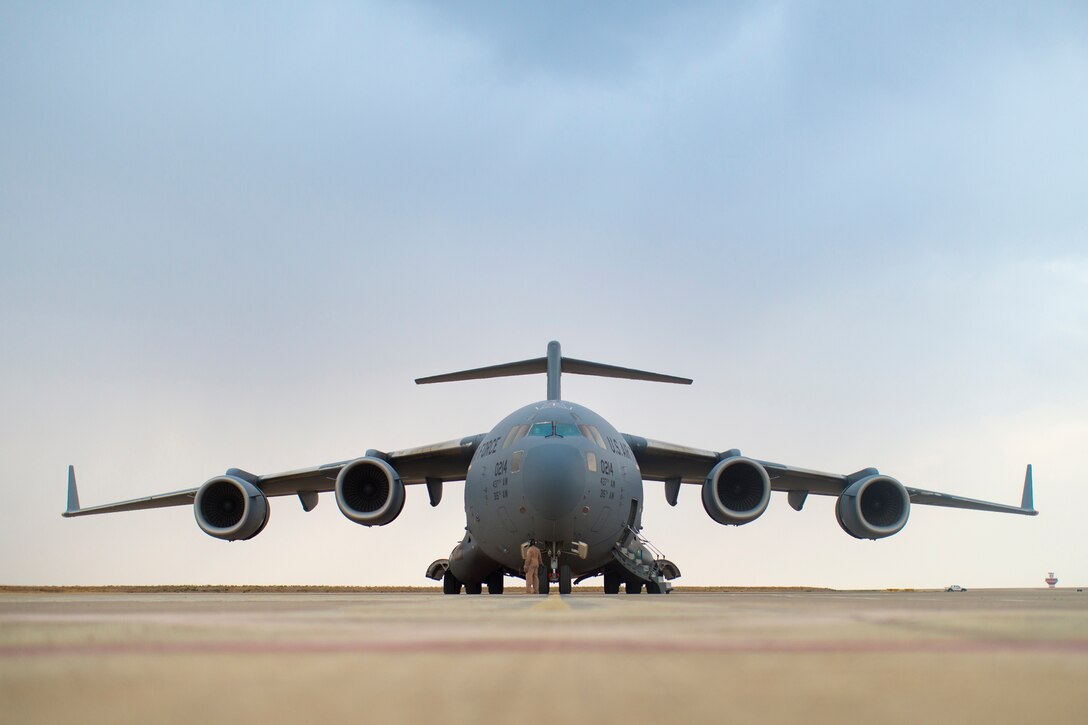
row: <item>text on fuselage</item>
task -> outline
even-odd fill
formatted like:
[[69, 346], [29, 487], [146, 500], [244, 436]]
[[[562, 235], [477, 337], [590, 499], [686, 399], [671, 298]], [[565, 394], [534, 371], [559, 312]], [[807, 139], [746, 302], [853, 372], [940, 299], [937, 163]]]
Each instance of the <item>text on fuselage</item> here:
[[502, 438], [503, 437], [499, 436], [487, 441], [481, 443], [476, 453], [476, 458], [482, 458], [493, 454], [497, 451]]
[[627, 458], [632, 458], [630, 449], [625, 441], [615, 439], [610, 436], [604, 436], [610, 449], [614, 454], [623, 456]]

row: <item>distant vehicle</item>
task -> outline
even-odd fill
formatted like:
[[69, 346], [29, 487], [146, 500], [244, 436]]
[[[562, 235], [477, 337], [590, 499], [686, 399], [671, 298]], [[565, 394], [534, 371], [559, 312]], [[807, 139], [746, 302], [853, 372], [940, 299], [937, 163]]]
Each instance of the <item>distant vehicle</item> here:
[[522, 577], [521, 547], [531, 540], [540, 544], [547, 572], [539, 580], [542, 594], [555, 582], [562, 594], [570, 593], [572, 585], [588, 577], [603, 576], [604, 593], [617, 594], [622, 583], [627, 593], [667, 593], [680, 570], [641, 536], [645, 481], [662, 481], [666, 502], [675, 507], [681, 487], [693, 488], [710, 518], [723, 526], [749, 524], [765, 513], [773, 490], [787, 494], [790, 507], [800, 512], [810, 494], [835, 497], [837, 522], [848, 535], [860, 539], [882, 539], [903, 529], [914, 504], [1034, 516], [1031, 465], [1027, 467], [1020, 506], [1006, 505], [909, 487], [871, 467], [848, 474], [820, 472], [742, 456], [739, 450], [703, 450], [621, 433], [597, 413], [561, 398], [561, 373], [687, 384], [690, 379], [563, 357], [559, 343], [552, 341], [544, 357], [416, 379], [421, 384], [546, 373], [548, 398], [517, 409], [488, 432], [389, 453], [371, 449], [361, 457], [287, 472], [256, 475], [234, 467], [194, 488], [87, 508], [80, 506], [73, 467], [69, 468], [67, 517], [176, 506], [192, 506], [198, 527], [210, 536], [228, 541], [252, 539], [269, 521], [269, 498], [296, 496], [305, 512], [314, 509], [322, 493], [334, 493], [336, 505], [350, 521], [369, 527], [389, 525], [403, 510], [406, 488], [425, 488], [432, 506], [439, 505], [445, 483], [464, 481], [465, 535], [447, 558], [433, 561], [426, 576], [442, 581], [445, 594], [480, 594], [485, 583], [490, 594], [502, 594], [505, 576]]
[[966, 592], [968, 589], [964, 588], [957, 584], [954, 584], [945, 589], [946, 592]]

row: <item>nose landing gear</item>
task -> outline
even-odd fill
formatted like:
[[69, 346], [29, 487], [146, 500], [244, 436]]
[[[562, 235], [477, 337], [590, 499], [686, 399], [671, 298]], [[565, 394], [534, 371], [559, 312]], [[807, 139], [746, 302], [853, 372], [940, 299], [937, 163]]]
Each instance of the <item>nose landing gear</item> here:
[[563, 564], [557, 568], [541, 566], [538, 582], [539, 590], [539, 594], [548, 594], [552, 585], [557, 585], [560, 594], [571, 594], [573, 583], [573, 576], [569, 565]]
[[558, 578], [559, 590], [560, 594], [570, 594], [572, 590], [572, 578], [571, 569], [569, 565], [564, 564], [559, 567]]
[[550, 562], [550, 566], [542, 566], [539, 581], [540, 593], [547, 594], [551, 584], [558, 584], [560, 594], [571, 594], [573, 586], [573, 576], [570, 564], [559, 564], [561, 554], [585, 559], [588, 555], [588, 545], [579, 541], [572, 542], [545, 542], [545, 555]]

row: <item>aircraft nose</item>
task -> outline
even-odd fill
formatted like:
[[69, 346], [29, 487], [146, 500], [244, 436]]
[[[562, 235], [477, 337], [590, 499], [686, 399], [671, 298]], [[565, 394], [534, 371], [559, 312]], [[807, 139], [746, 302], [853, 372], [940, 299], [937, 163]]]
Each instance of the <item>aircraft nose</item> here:
[[570, 513], [582, 498], [585, 486], [586, 465], [583, 453], [577, 447], [560, 443], [544, 443], [526, 451], [522, 467], [523, 483], [527, 497], [534, 508], [536, 514], [548, 519], [557, 520]]

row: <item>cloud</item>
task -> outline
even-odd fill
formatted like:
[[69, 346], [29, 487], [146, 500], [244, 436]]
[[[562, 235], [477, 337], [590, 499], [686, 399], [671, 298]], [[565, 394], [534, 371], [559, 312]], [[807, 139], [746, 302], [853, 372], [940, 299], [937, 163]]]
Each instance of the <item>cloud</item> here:
[[[145, 8], [127, 4], [6, 7], [0, 27], [0, 395], [3, 408], [7, 545], [44, 533], [57, 543], [17, 570], [23, 581], [74, 577], [63, 553], [83, 544], [109, 550], [128, 535], [149, 541], [169, 517], [64, 524], [55, 516], [67, 463], [78, 463], [90, 502], [196, 484], [232, 464], [260, 472], [341, 459], [373, 447], [404, 447], [486, 430], [511, 409], [542, 394], [542, 380], [523, 379], [416, 390], [412, 377], [536, 355], [557, 337], [570, 355], [694, 376], [697, 386], [681, 390], [572, 379], [564, 389], [631, 432], [839, 471], [873, 464], [925, 486], [969, 494], [976, 481], [1014, 481], [1034, 449], [1039, 470], [1063, 471], [1046, 493], [1061, 507], [1077, 499], [1075, 456], [1067, 431], [1084, 405], [1086, 188], [1088, 52], [1083, 5], [742, 3], [693, 4], [487, 6], [463, 3]], [[876, 583], [880, 554], [837, 539], [837, 528], [784, 516], [736, 539], [768, 546], [800, 526], [819, 555], [850, 556], [864, 575], [836, 568], [835, 582]], [[346, 523], [337, 543], [389, 541], [439, 557], [460, 528], [456, 495], [447, 494], [446, 529], [409, 510], [401, 530], [361, 533]], [[721, 530], [706, 526], [687, 543], [696, 578], [719, 575], [702, 552], [720, 545]], [[275, 509], [275, 547], [307, 537], [313, 519]], [[297, 582], [323, 548], [306, 542], [281, 575]], [[679, 539], [703, 513], [697, 509], [648, 514], [680, 517], [667, 538]], [[910, 536], [927, 547], [951, 534], [936, 523]], [[187, 518], [157, 552], [199, 536]], [[125, 564], [154, 577], [154, 563], [141, 549]], [[332, 563], [320, 568], [332, 581], [364, 576]], [[985, 520], [976, 526], [1012, 541], [1011, 524]], [[200, 578], [200, 565], [178, 556], [179, 576]], [[231, 550], [245, 572], [262, 559]], [[794, 572], [783, 548], [771, 569]], [[902, 577], [922, 581], [932, 569], [916, 567]], [[1053, 540], [1069, 536], [1058, 516]], [[909, 545], [895, 555], [909, 569]], [[102, 566], [103, 579], [127, 570]]]

